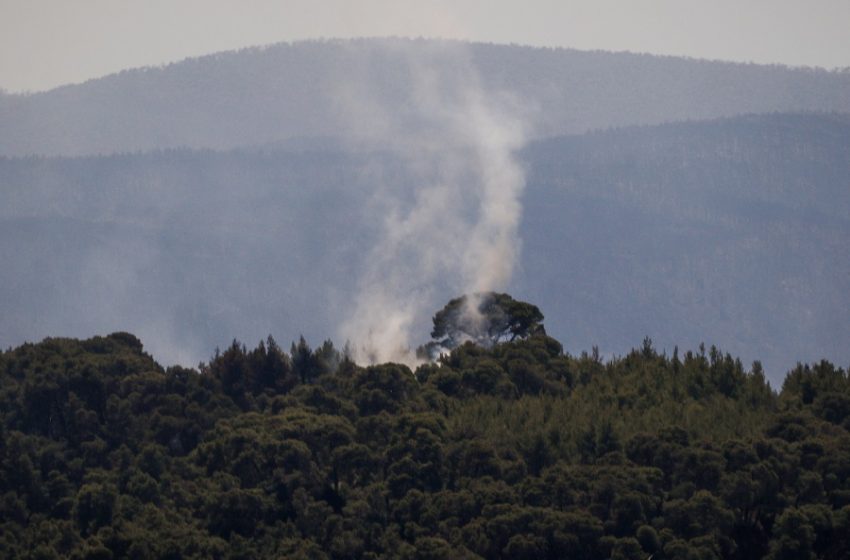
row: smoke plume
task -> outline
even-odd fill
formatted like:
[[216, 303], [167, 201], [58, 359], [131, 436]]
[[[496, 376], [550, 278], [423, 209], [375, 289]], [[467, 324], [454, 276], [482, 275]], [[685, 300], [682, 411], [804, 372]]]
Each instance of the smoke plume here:
[[381, 235], [366, 260], [349, 314], [340, 331], [359, 362], [395, 361], [415, 365], [414, 349], [427, 336], [430, 314], [456, 294], [505, 289], [512, 276], [520, 247], [518, 230], [521, 213], [520, 197], [525, 184], [524, 173], [515, 155], [525, 142], [523, 113], [514, 99], [483, 88], [463, 44], [400, 41], [392, 44], [393, 63], [406, 73], [411, 89], [403, 94], [407, 106], [400, 112], [380, 108], [380, 92], [369, 92], [368, 80], [356, 80], [347, 88], [342, 107], [363, 137], [374, 144], [389, 147], [403, 162], [416, 185], [379, 185], [372, 205], [377, 218], [382, 220]]

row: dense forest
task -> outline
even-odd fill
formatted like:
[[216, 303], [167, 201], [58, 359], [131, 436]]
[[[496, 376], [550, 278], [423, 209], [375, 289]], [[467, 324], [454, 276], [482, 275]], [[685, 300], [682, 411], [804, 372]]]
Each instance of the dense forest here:
[[447, 322], [453, 302], [434, 318], [434, 337], [453, 341], [451, 351], [412, 370], [400, 364], [358, 365], [329, 341], [313, 349], [302, 337], [286, 351], [271, 337], [251, 348], [236, 341], [194, 369], [159, 366], [134, 335], [122, 332], [86, 340], [52, 338], [0, 352], [0, 556], [8, 558], [397, 558], [754, 559], [846, 558], [850, 547], [850, 380], [846, 371], [826, 361], [792, 368], [778, 392], [770, 387], [758, 362], [749, 367], [715, 347], [660, 353], [649, 338], [628, 354], [603, 360], [596, 349], [574, 356], [545, 333], [537, 307], [522, 304], [523, 320], [498, 323], [490, 345], [465, 344]]

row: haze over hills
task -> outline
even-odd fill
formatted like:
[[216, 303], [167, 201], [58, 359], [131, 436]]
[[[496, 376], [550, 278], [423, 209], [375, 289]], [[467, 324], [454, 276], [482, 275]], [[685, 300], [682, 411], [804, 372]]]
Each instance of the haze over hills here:
[[381, 127], [388, 114], [404, 123], [407, 133], [413, 135], [429, 126], [415, 110], [422, 81], [475, 73], [481, 89], [507, 101], [524, 118], [531, 138], [577, 133], [601, 128], [778, 111], [850, 111], [850, 73], [630, 54], [417, 40], [386, 39], [303, 42], [215, 54], [157, 68], [137, 69], [32, 95], [0, 95], [0, 154], [86, 155], [180, 147], [224, 149], [284, 141], [302, 137], [359, 138]]
[[649, 56], [419, 40], [309, 41], [213, 55], [158, 68], [135, 70], [34, 95], [0, 95], [0, 558], [341, 558], [596, 559], [846, 559], [850, 544], [850, 376], [850, 229], [850, 73]]
[[595, 344], [620, 354], [632, 333], [644, 332], [669, 351], [675, 344], [693, 347], [700, 340], [716, 344], [745, 360], [763, 359], [775, 384], [793, 363], [830, 355], [846, 363], [850, 329], [842, 317], [850, 291], [850, 120], [847, 115], [783, 115], [779, 114], [626, 129], [553, 139], [534, 144], [529, 150], [529, 191], [524, 214], [536, 223], [524, 230], [523, 287], [530, 300], [547, 302], [565, 322], [553, 324], [580, 349]]
[[[546, 315], [547, 330], [574, 353], [598, 345], [604, 353], [624, 353], [648, 334], [659, 348], [694, 348], [703, 340], [746, 360], [761, 359], [775, 385], [797, 360], [850, 360], [850, 331], [843, 312], [850, 307], [850, 120], [845, 114], [801, 113], [744, 116], [718, 120], [634, 127], [532, 141], [519, 156], [528, 180], [519, 235], [523, 243], [518, 273], [508, 289], [518, 297], [537, 303]], [[339, 323], [348, 312], [368, 256], [378, 240], [389, 197], [403, 205], [414, 205], [422, 176], [398, 151], [323, 147], [288, 144], [223, 151], [183, 150], [76, 158], [0, 158], [0, 185], [6, 200], [0, 211], [0, 283], [5, 312], [0, 317], [0, 339], [5, 346], [50, 335], [79, 335], [123, 329], [137, 333], [158, 359], [193, 364], [235, 337], [251, 342], [271, 333], [283, 341], [305, 334], [309, 340], [338, 339]], [[428, 303], [435, 312], [454, 293], [440, 285]], [[429, 316], [413, 329], [427, 341]]]

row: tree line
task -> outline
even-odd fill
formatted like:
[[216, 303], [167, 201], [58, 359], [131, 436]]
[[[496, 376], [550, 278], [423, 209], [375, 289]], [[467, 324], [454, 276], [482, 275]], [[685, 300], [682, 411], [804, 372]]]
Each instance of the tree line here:
[[[846, 371], [828, 362], [795, 366], [778, 392], [770, 388], [757, 361], [750, 368], [716, 348], [659, 354], [649, 339], [627, 355], [603, 361], [595, 351], [570, 356], [536, 321], [487, 347], [466, 341], [412, 371], [402, 364], [358, 365], [329, 341], [314, 349], [302, 338], [286, 351], [271, 337], [251, 349], [236, 341], [196, 369], [159, 366], [131, 333], [119, 333], [84, 340], [52, 338], [0, 352], [0, 556], [12, 558], [463, 558], [768, 559], [846, 558], [850, 545], [850, 382]], [[447, 334], [435, 321], [435, 338]]]

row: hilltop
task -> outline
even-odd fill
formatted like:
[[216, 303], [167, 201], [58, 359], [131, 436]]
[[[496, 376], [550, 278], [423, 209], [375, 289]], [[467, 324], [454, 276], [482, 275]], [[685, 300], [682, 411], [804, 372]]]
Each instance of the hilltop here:
[[[495, 97], [506, 97], [527, 122], [531, 139], [604, 128], [779, 111], [850, 111], [850, 73], [624, 53], [421, 40], [364, 39], [302, 42], [220, 53], [153, 68], [136, 69], [31, 95], [0, 95], [0, 155], [87, 155], [181, 147], [223, 149], [316, 137], [357, 138], [385, 117], [405, 119], [405, 108], [415, 103], [424, 77], [431, 73], [444, 77], [462, 74], [475, 87]], [[407, 134], [414, 134], [425, 124], [410, 120]]]

